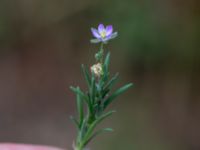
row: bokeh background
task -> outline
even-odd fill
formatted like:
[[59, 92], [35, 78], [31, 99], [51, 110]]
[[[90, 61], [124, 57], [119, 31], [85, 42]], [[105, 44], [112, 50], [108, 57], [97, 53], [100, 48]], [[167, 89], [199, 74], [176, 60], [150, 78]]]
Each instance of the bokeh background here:
[[90, 149], [101, 150], [200, 150], [200, 61], [200, 0], [88, 0], [17, 0], [13, 1], [1, 0], [0, 5], [0, 128], [0, 142], [15, 142], [50, 145], [70, 149], [75, 135], [75, 129], [68, 116], [75, 114], [75, 97], [68, 87], [72, 85], [80, 85], [84, 90], [85, 84], [80, 69], [80, 63], [91, 65], [94, 60], [93, 56], [99, 46], [88, 43], [91, 38], [90, 27], [96, 27], [99, 23], [112, 24], [119, 33], [119, 37], [111, 42], [106, 48], [112, 52], [112, 60], [111, 67], [112, 73], [120, 72], [120, 80], [117, 87], [127, 82], [133, 82], [136, 86], [117, 99], [119, 100], [110, 107], [118, 111], [110, 120], [105, 121], [102, 125], [115, 128], [115, 133], [101, 135], [90, 145]]

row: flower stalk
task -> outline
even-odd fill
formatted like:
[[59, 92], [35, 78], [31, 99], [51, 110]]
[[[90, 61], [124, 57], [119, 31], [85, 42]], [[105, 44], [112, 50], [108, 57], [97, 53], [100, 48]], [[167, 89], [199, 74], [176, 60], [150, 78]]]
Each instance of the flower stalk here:
[[102, 42], [100, 47], [101, 59], [101, 64], [103, 64], [104, 51], [103, 47], [104, 45], [104, 43]]
[[93, 140], [95, 137], [104, 132], [110, 132], [114, 131], [110, 128], [105, 128], [98, 130], [96, 130], [97, 125], [101, 123], [105, 119], [112, 115], [115, 111], [111, 110], [106, 112], [106, 110], [111, 103], [120, 95], [129, 89], [132, 85], [132, 83], [127, 84], [123, 86], [111, 94], [111, 90], [118, 78], [118, 73], [112, 77], [110, 77], [109, 67], [110, 61], [110, 55], [109, 51], [104, 57], [105, 50], [104, 52], [104, 45], [108, 43], [109, 40], [113, 39], [117, 36], [117, 32], [113, 33], [113, 29], [111, 25], [106, 27], [105, 28], [103, 24], [99, 24], [98, 30], [94, 28], [91, 28], [92, 34], [96, 39], [91, 40], [92, 43], [100, 43], [99, 51], [95, 54], [96, 64], [92, 65], [89, 72], [89, 69], [82, 64], [82, 69], [88, 88], [86, 92], [84, 92], [78, 87], [70, 87], [72, 91], [76, 94], [76, 98], [78, 119], [71, 117], [77, 129], [77, 136], [76, 140], [74, 144], [74, 150], [84, 150], [91, 140]]

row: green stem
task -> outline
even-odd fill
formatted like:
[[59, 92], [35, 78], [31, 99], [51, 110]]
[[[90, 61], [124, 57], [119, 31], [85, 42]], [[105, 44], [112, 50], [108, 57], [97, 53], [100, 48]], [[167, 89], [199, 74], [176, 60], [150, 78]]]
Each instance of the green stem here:
[[83, 148], [81, 147], [76, 147], [75, 150], [83, 150]]
[[103, 41], [100, 46], [100, 50], [101, 56], [100, 63], [103, 64], [104, 51], [103, 47], [104, 45]]
[[[78, 138], [76, 144], [74, 148], [74, 150], [84, 150], [84, 149], [88, 143], [86, 141], [87, 139], [86, 138], [88, 137], [84, 136], [87, 134], [88, 130], [93, 123], [95, 122], [96, 118], [95, 119], [96, 112], [92, 112], [94, 111], [90, 109], [88, 112], [87, 116], [88, 118], [86, 122], [86, 126], [87, 126], [85, 129], [84, 133], [83, 133], [84, 135], [82, 135], [82, 138]], [[100, 56], [98, 60], [97, 61], [102, 64], [104, 63], [104, 43], [102, 42], [100, 46], [100, 48], [98, 54], [100, 54]], [[80, 134], [84, 131], [80, 130], [82, 131], [79, 131], [79, 135]], [[100, 79], [99, 77], [99, 81], [100, 83]], [[93, 98], [92, 96], [91, 98]], [[92, 91], [91, 92], [92, 94]]]

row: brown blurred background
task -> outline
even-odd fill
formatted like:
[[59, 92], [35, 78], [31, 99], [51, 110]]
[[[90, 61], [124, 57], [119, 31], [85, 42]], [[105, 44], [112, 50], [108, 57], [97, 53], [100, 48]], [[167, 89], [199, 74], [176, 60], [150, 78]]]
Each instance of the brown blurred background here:
[[70, 149], [75, 135], [75, 130], [68, 116], [75, 114], [75, 97], [68, 87], [72, 85], [80, 85], [84, 90], [85, 84], [80, 69], [80, 63], [91, 65], [94, 61], [93, 56], [98, 47], [89, 43], [91, 37], [90, 26], [96, 27], [99, 23], [112, 24], [119, 33], [119, 37], [111, 42], [106, 48], [112, 52], [112, 60], [111, 69], [113, 73], [120, 72], [120, 79], [119, 86], [127, 82], [133, 82], [135, 87], [119, 98], [117, 102], [111, 107], [118, 111], [112, 118], [101, 125], [115, 128], [115, 132], [111, 134], [105, 134], [99, 137], [90, 145], [91, 149], [102, 150], [200, 150], [200, 61], [200, 4], [199, 0], [100, 0], [56, 0], [17, 0], [13, 1], [1, 0], [0, 5], [0, 127], [0, 142], [16, 142], [51, 145]]

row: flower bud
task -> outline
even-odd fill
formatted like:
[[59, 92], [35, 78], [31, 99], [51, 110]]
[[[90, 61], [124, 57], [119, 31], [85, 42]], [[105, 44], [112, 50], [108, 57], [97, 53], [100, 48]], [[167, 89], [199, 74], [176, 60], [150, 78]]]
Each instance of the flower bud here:
[[100, 63], [96, 63], [98, 64], [94, 64], [91, 68], [91, 72], [92, 72], [98, 77], [100, 77], [103, 73], [102, 64]]

